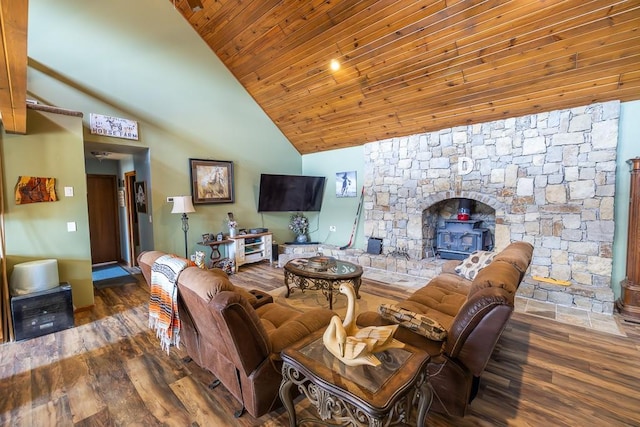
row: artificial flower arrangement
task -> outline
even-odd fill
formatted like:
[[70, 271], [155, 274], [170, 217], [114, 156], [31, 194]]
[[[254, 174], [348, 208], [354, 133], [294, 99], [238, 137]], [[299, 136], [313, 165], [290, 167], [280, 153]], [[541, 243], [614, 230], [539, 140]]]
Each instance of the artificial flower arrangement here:
[[236, 220], [235, 221], [234, 216], [232, 212], [228, 212], [227, 217], [227, 224], [230, 229], [234, 229], [236, 228], [238, 224]]
[[289, 226], [289, 229], [293, 231], [297, 235], [306, 235], [309, 226], [309, 222], [307, 218], [301, 213], [295, 213], [291, 215]]

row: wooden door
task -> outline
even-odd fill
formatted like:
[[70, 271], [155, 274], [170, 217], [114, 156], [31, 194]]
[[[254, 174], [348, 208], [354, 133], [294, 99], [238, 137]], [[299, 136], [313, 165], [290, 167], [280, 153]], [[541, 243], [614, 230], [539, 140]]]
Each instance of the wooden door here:
[[126, 210], [127, 211], [128, 225], [127, 236], [129, 244], [129, 266], [133, 267], [137, 266], [137, 258], [140, 252], [139, 226], [138, 221], [138, 216], [136, 211], [136, 207], [134, 189], [134, 184], [136, 180], [136, 175], [135, 171], [125, 173]]
[[114, 175], [87, 175], [87, 188], [88, 206], [89, 226], [91, 245], [92, 264], [97, 264], [116, 261], [120, 261], [120, 237], [117, 198], [117, 177]]

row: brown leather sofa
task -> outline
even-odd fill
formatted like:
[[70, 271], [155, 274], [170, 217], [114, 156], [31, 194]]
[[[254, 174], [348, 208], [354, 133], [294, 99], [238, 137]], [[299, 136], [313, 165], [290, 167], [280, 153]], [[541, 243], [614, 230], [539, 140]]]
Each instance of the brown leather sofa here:
[[[427, 368], [429, 379], [434, 391], [433, 410], [451, 415], [464, 416], [468, 405], [477, 393], [480, 377], [514, 309], [514, 300], [516, 291], [531, 262], [533, 246], [525, 242], [514, 242], [497, 254], [491, 263], [479, 271], [473, 281], [463, 278], [453, 270], [460, 261], [449, 261], [443, 268], [443, 272], [405, 300], [396, 304], [400, 308], [423, 315], [438, 322], [447, 332], [445, 341], [436, 341], [417, 334], [404, 327], [399, 327], [395, 336], [400, 340], [426, 350], [432, 356]], [[387, 325], [393, 323], [376, 312], [365, 312], [358, 316], [357, 322], [360, 326]]]
[[[178, 277], [178, 307], [181, 323], [180, 344], [198, 365], [210, 371], [244, 407], [235, 414], [240, 415], [245, 408], [256, 419], [279, 406], [278, 390], [281, 380], [281, 350], [318, 329], [325, 329], [334, 312], [320, 308], [302, 313], [272, 302], [264, 304], [246, 290], [231, 283], [226, 273], [219, 269], [205, 270], [189, 266]], [[151, 283], [151, 266], [163, 252], [151, 251], [140, 254], [138, 262], [147, 283]]]

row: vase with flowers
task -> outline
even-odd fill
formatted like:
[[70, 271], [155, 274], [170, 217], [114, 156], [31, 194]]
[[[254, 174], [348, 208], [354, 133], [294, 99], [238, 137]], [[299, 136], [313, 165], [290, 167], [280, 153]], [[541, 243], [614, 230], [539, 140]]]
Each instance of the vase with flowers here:
[[303, 213], [293, 213], [290, 218], [289, 229], [293, 231], [296, 235], [296, 243], [306, 243], [308, 240], [307, 231], [308, 233], [309, 222]]
[[227, 218], [226, 222], [229, 229], [229, 237], [235, 237], [236, 235], [238, 223], [237, 223], [232, 212], [228, 212], [227, 214]]
[[237, 221], [233, 220], [228, 220], [228, 222], [227, 224], [229, 228], [229, 235], [230, 237], [234, 237], [236, 236], [237, 228]]

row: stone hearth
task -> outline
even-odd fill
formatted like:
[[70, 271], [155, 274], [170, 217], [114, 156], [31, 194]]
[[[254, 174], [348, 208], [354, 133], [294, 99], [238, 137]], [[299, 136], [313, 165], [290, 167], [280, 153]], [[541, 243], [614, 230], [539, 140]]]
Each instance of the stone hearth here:
[[[512, 241], [523, 240], [532, 243], [535, 247], [531, 270], [520, 291], [523, 296], [604, 313], [613, 312], [613, 292], [611, 288], [612, 248], [614, 229], [613, 208], [620, 102], [607, 102], [566, 110], [548, 112], [369, 143], [365, 147], [365, 175], [364, 224], [365, 236], [383, 239], [383, 255], [353, 254], [362, 264], [407, 274], [430, 277], [421, 270], [433, 268], [430, 256], [432, 223], [425, 221], [435, 206], [450, 199], [468, 198], [496, 213], [490, 224], [497, 251]], [[531, 276], [569, 281], [571, 286], [557, 286], [533, 280]], [[390, 255], [408, 253], [409, 259]]]

